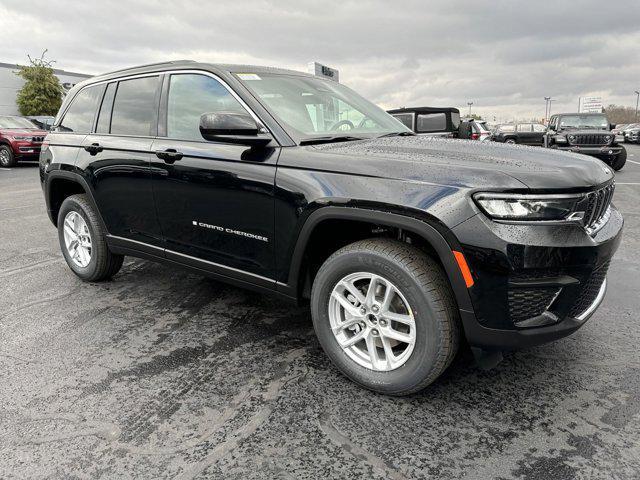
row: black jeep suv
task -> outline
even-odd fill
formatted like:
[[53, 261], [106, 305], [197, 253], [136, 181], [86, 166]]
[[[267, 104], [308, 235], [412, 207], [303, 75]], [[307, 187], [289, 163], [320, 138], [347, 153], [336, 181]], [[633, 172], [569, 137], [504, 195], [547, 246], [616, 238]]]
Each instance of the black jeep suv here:
[[627, 157], [626, 149], [617, 143], [625, 141], [623, 137], [619, 137], [611, 131], [613, 126], [609, 122], [606, 116], [601, 113], [564, 113], [551, 116], [544, 138], [544, 146], [551, 148], [590, 155], [599, 158], [617, 171], [624, 167]]
[[613, 206], [614, 175], [602, 162], [565, 152], [417, 136], [397, 120], [341, 84], [302, 73], [261, 67], [201, 64], [183, 61], [138, 67], [93, 78], [78, 85], [68, 95], [42, 148], [40, 174], [51, 222], [57, 227], [61, 249], [70, 269], [84, 281], [106, 280], [119, 272], [125, 254], [157, 261], [294, 301], [309, 299], [314, 326], [323, 349], [340, 370], [363, 386], [389, 394], [406, 394], [424, 388], [448, 367], [464, 337], [480, 361], [489, 366], [499, 360], [502, 351], [548, 342], [573, 333], [591, 316], [604, 297], [608, 265], [619, 244], [624, 220]]

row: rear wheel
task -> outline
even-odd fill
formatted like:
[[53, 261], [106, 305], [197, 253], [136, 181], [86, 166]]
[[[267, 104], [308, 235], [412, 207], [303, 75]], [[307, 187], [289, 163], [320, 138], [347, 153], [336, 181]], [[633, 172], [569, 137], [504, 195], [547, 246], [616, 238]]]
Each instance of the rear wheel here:
[[12, 150], [9, 146], [5, 145], [0, 145], [0, 166], [6, 168], [12, 167], [16, 165], [16, 162], [14, 154]]
[[113, 254], [108, 248], [106, 241], [106, 236], [98, 217], [97, 213], [85, 195], [72, 195], [64, 200], [61, 206], [58, 217], [58, 228], [59, 240], [62, 252], [68, 265], [77, 276], [86, 281], [99, 281], [109, 279], [119, 271], [125, 258], [121, 255]]
[[510, 144], [516, 144], [517, 142], [515, 138], [507, 138], [505, 141], [505, 143]]
[[627, 157], [627, 153], [626, 148], [622, 147], [621, 151], [617, 156], [613, 158], [610, 162], [611, 167], [616, 171], [618, 171], [622, 169], [626, 163]]
[[314, 281], [311, 299], [311, 305], [314, 328], [324, 351], [343, 373], [362, 386], [381, 393], [396, 395], [405, 395], [421, 390], [435, 380], [449, 365], [458, 349], [459, 337], [459, 321], [452, 292], [446, 276], [438, 263], [411, 245], [387, 239], [371, 239], [357, 242], [338, 250], [322, 265]]

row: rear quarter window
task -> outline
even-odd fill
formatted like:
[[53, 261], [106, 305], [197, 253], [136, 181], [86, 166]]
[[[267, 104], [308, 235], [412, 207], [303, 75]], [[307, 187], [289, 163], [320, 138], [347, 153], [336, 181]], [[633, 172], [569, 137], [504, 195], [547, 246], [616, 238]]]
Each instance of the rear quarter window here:
[[398, 120], [408, 128], [413, 130], [413, 114], [409, 113], [405, 114], [393, 114], [392, 116]]
[[58, 126], [58, 131], [87, 134], [91, 132], [97, 108], [102, 96], [104, 89], [104, 85], [96, 85], [84, 88], [75, 96], [61, 121]]

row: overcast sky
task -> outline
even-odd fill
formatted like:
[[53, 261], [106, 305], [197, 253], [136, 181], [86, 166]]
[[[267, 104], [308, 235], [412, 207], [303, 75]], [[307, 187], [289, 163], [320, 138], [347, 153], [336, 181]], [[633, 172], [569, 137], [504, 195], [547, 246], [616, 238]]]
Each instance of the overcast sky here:
[[341, 81], [385, 108], [404, 106], [456, 106], [467, 112], [467, 101], [474, 101], [472, 111], [490, 119], [544, 117], [544, 96], [554, 97], [553, 110], [576, 110], [579, 96], [602, 96], [606, 104], [612, 103], [635, 106], [635, 90], [640, 89], [640, 0], [619, 0], [615, 2], [567, 0], [441, 1], [361, 0], [321, 1], [291, 0], [282, 1], [234, 0], [157, 2], [149, 0], [67, 2], [3, 0], [0, 18], [0, 62], [24, 63], [28, 53], [34, 56], [47, 47], [58, 68], [92, 74], [144, 63], [183, 58], [203, 61], [268, 65], [305, 70], [308, 62], [316, 60], [339, 69]]

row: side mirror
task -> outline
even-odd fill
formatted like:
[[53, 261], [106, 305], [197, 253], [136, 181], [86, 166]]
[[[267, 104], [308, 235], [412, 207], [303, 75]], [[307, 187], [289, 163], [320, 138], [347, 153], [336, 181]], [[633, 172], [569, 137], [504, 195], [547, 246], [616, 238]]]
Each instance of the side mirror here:
[[218, 112], [214, 113], [206, 113], [200, 116], [199, 130], [203, 138], [210, 141], [253, 146], [265, 146], [273, 139], [268, 133], [262, 133], [266, 130], [256, 122], [253, 117], [246, 113], [228, 112]]

